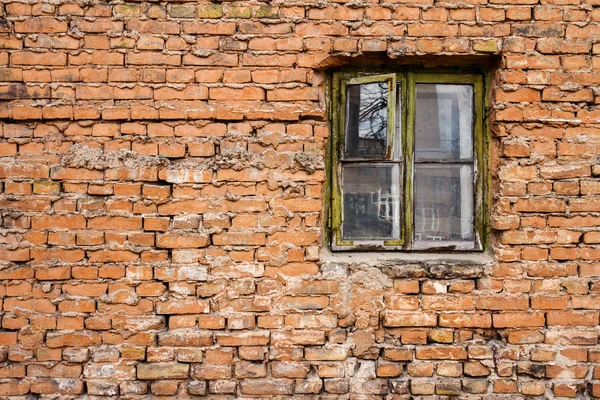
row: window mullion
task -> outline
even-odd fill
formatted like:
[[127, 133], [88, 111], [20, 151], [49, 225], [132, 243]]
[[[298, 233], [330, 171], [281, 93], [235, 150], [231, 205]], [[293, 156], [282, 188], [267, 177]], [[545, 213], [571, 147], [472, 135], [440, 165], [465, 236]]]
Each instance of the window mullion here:
[[414, 150], [414, 135], [415, 113], [415, 81], [413, 73], [407, 73], [404, 97], [406, 100], [406, 114], [404, 119], [406, 120], [404, 131], [402, 135], [403, 139], [404, 159], [404, 216], [403, 220], [404, 244], [405, 249], [412, 249], [413, 239], [413, 221], [414, 217], [413, 196], [414, 164], [413, 166]]

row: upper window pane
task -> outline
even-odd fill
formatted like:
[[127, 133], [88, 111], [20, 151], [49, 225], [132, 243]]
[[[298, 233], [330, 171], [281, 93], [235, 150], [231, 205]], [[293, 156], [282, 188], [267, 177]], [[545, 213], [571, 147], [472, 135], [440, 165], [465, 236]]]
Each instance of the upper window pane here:
[[[473, 242], [474, 210], [473, 165], [450, 164], [442, 165], [438, 164], [418, 164], [415, 168], [414, 231], [416, 245], [432, 246], [449, 244], [463, 246], [462, 242]], [[426, 244], [422, 242], [430, 242]]]
[[473, 87], [469, 85], [447, 84], [416, 84], [415, 130], [415, 161], [471, 161], [473, 157]]
[[384, 158], [388, 152], [388, 109], [389, 87], [388, 81], [360, 84], [352, 84], [347, 86], [346, 101], [345, 153], [346, 157]]

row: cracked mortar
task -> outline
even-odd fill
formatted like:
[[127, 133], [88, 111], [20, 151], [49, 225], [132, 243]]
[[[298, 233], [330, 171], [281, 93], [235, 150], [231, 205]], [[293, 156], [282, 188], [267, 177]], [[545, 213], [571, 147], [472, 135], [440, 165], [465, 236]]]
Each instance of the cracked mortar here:
[[159, 156], [154, 156], [142, 155], [134, 151], [123, 149], [116, 151], [105, 152], [99, 149], [77, 144], [71, 147], [66, 155], [62, 157], [61, 164], [63, 167], [82, 168], [97, 170], [102, 170], [121, 167], [136, 168], [166, 166], [170, 166], [170, 161], [166, 158]]

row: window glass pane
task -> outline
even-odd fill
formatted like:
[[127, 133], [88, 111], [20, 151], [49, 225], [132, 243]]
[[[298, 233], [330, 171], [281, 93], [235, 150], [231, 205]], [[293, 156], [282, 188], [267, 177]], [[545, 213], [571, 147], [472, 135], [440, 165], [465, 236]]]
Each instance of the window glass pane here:
[[400, 186], [400, 169], [399, 165], [352, 164], [343, 166], [343, 225], [342, 230], [344, 239], [400, 239], [401, 190]]
[[469, 85], [441, 84], [416, 84], [415, 130], [415, 161], [438, 160], [473, 160], [473, 87]]
[[[473, 178], [473, 166], [452, 164], [439, 165], [425, 164], [415, 164], [414, 230], [415, 242], [422, 241], [456, 242], [473, 241], [474, 237], [474, 201]], [[441, 247], [449, 243], [440, 243]], [[434, 247], [437, 243], [430, 243]]]
[[388, 107], [389, 81], [372, 83], [347, 85], [346, 123], [345, 136], [346, 143], [344, 155], [348, 157], [384, 157], [387, 153]]

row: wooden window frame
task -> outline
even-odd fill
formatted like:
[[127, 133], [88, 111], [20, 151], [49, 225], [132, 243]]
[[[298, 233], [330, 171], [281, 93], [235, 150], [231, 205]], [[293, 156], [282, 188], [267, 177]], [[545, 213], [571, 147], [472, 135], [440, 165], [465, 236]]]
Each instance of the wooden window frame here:
[[[337, 72], [332, 74], [331, 89], [330, 118], [332, 132], [330, 168], [331, 183], [329, 228], [330, 228], [331, 249], [335, 251], [397, 251], [480, 252], [486, 250], [488, 242], [488, 208], [489, 200], [486, 194], [489, 186], [488, 159], [489, 138], [487, 126], [486, 75], [477, 71], [449, 71], [444, 69], [429, 71], [407, 69], [399, 72], [395, 71]], [[468, 84], [473, 86], [473, 139], [474, 241], [464, 246], [437, 246], [433, 243], [428, 248], [414, 248], [414, 154], [415, 142], [414, 138], [416, 87], [419, 83], [460, 84]], [[395, 140], [401, 140], [401, 154], [399, 163], [401, 170], [401, 192], [402, 198], [400, 232], [400, 240], [343, 240], [341, 233], [343, 213], [342, 194], [342, 162], [347, 161], [355, 163], [394, 163], [389, 157]], [[345, 144], [346, 85], [379, 82], [385, 79], [396, 81], [388, 103], [388, 116], [392, 134], [388, 131], [388, 153], [384, 160], [364, 159], [342, 160], [342, 149]]]

